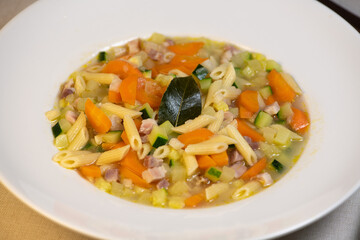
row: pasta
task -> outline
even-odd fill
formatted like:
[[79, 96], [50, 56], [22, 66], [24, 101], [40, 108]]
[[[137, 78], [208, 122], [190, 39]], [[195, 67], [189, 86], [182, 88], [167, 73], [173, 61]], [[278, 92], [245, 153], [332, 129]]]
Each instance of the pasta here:
[[77, 172], [100, 190], [128, 200], [158, 207], [181, 208], [209, 207], [244, 199], [272, 185], [294, 165], [307, 140], [310, 120], [301, 96], [301, 89], [290, 75], [282, 70], [281, 65], [259, 53], [245, 50], [231, 44], [212, 41], [204, 38], [168, 37], [155, 32], [149, 39], [134, 39], [121, 46], [117, 46], [99, 52], [97, 56], [72, 73], [61, 86], [53, 109], [44, 114], [50, 122], [55, 147], [60, 151], [53, 157], [54, 163]]

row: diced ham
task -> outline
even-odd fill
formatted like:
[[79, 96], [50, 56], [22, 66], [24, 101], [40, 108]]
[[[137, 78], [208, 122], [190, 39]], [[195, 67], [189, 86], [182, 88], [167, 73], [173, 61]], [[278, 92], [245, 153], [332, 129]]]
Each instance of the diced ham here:
[[235, 46], [231, 45], [228, 45], [224, 47], [224, 51], [220, 58], [220, 64], [226, 63], [230, 61], [233, 56], [239, 52], [239, 51]]
[[64, 98], [71, 94], [72, 94], [76, 91], [75, 90], [74, 88], [64, 88], [62, 92], [61, 91], [61, 95], [60, 98]]
[[142, 135], [146, 135], [150, 134], [151, 130], [152, 132], [153, 126], [157, 124], [155, 120], [150, 118], [142, 120], [141, 127], [140, 125], [139, 133]]
[[169, 185], [170, 185], [168, 181], [166, 179], [162, 179], [161, 182], [160, 180], [156, 186], [157, 186], [157, 189], [159, 189], [163, 188], [168, 189]]
[[159, 180], [165, 177], [166, 171], [166, 170], [163, 166], [159, 166], [159, 167], [150, 168], [142, 172], [142, 177], [146, 182], [150, 183], [156, 180]]
[[243, 136], [244, 138], [248, 143], [252, 149], [258, 149], [259, 147], [259, 143], [254, 141], [253, 142], [251, 138], [247, 136]]
[[65, 119], [72, 124], [74, 124], [78, 116], [79, 115], [75, 112], [70, 110], [68, 110], [65, 115]]
[[275, 115], [276, 114], [280, 111], [280, 107], [278, 103], [278, 102], [275, 101], [274, 103], [270, 105], [265, 107], [264, 110], [266, 112], [271, 115]]
[[162, 59], [163, 55], [163, 53], [161, 53], [161, 52], [154, 49], [150, 49], [149, 53], [148, 51], [148, 56], [153, 60], [160, 61]]
[[129, 51], [128, 52], [129, 55], [133, 55], [139, 52], [140, 50], [140, 43], [139, 39], [135, 39], [127, 43]]
[[229, 157], [229, 162], [230, 164], [234, 164], [243, 160], [244, 158], [239, 152], [237, 149], [233, 149], [231, 150], [230, 150], [228, 155]]
[[273, 182], [273, 180], [270, 174], [266, 172], [264, 173], [259, 174], [255, 177], [263, 184], [264, 187], [271, 185]]
[[144, 160], [143, 165], [147, 167], [148, 168], [158, 167], [162, 165], [163, 161], [164, 160], [156, 158], [151, 155], [149, 155], [144, 158]]
[[106, 169], [104, 176], [104, 179], [109, 182], [117, 181], [118, 179], [119, 174], [118, 173], [118, 169], [116, 168]]
[[245, 166], [244, 162], [239, 162], [235, 164], [230, 167], [233, 168], [235, 171], [235, 176], [233, 177], [238, 178], [239, 178], [247, 171], [247, 167]]
[[119, 118], [119, 117], [115, 115], [111, 115], [109, 118], [111, 122], [111, 124], [112, 124], [110, 129], [111, 131], [115, 131], [124, 130], [124, 126], [123, 126], [121, 118]]

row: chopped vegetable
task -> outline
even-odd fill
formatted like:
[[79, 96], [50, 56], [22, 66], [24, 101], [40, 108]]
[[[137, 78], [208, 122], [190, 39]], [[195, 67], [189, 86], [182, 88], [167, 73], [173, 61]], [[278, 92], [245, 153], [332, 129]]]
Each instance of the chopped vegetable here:
[[279, 72], [273, 69], [270, 72], [267, 76], [267, 77], [269, 81], [269, 85], [271, 86], [275, 99], [279, 102], [293, 102], [295, 97], [296, 97], [296, 93], [294, 91], [287, 83], [283, 78]]
[[283, 171], [284, 167], [280, 162], [275, 159], [274, 159], [271, 164], [275, 169], [277, 172], [281, 173]]
[[260, 111], [257, 116], [254, 122], [255, 126], [259, 127], [260, 128], [270, 126], [273, 121], [273, 119], [271, 115], [263, 111]]
[[239, 108], [239, 117], [243, 119], [248, 119], [253, 118], [251, 117], [255, 114], [254, 113], [248, 110], [244, 107], [240, 105]]
[[290, 126], [297, 132], [301, 134], [304, 134], [307, 130], [310, 124], [308, 117], [304, 112], [294, 107], [291, 108], [294, 114], [293, 115], [291, 119]]
[[148, 136], [148, 139], [151, 145], [155, 148], [157, 148], [161, 146], [166, 144], [168, 141], [168, 137], [165, 129], [161, 127], [157, 126], [153, 126], [153, 128], [151, 132]]
[[205, 128], [200, 128], [193, 131], [178, 136], [178, 140], [187, 146], [187, 145], [192, 144], [200, 143], [201, 142], [209, 139], [215, 134], [209, 130]]
[[101, 51], [100, 53], [99, 51], [98, 57], [98, 61], [101, 62], [107, 61], [109, 60], [109, 56], [108, 55], [105, 51]]
[[122, 101], [129, 104], [134, 105], [135, 105], [136, 96], [137, 90], [137, 83], [138, 77], [133, 75], [128, 77], [123, 80], [120, 86], [120, 93]]
[[139, 111], [143, 113], [142, 115], [141, 115], [143, 119], [152, 118], [154, 114], [154, 112], [150, 105], [148, 104], [150, 103], [145, 103], [140, 109]]
[[243, 136], [247, 136], [251, 138], [252, 140], [257, 142], [261, 141], [265, 141], [264, 137], [254, 129], [249, 126], [246, 122], [247, 121], [237, 119], [237, 121], [238, 125], [237, 126], [239, 131]]
[[223, 166], [228, 165], [229, 161], [229, 157], [228, 156], [227, 151], [224, 151], [224, 152], [216, 154], [213, 154], [209, 156], [214, 160], [217, 166]]
[[104, 73], [112, 73], [117, 75], [121, 78], [119, 79], [124, 79], [132, 75], [136, 76], [137, 77], [141, 77], [143, 76], [141, 72], [135, 67], [131, 64], [125, 61], [121, 60], [111, 60], [113, 61], [109, 61], [105, 66], [102, 71]]
[[123, 178], [130, 179], [132, 182], [134, 184], [141, 187], [146, 188], [150, 188], [151, 186], [150, 184], [146, 182], [146, 181], [136, 174], [131, 170], [127, 167], [126, 166], [122, 166], [119, 168], [120, 176]]
[[259, 109], [258, 97], [258, 93], [257, 91], [249, 90], [245, 90], [239, 95], [238, 100], [238, 106], [239, 104], [244, 107], [250, 111], [256, 113]]
[[217, 166], [217, 163], [208, 155], [198, 155], [200, 156], [196, 156], [198, 164], [198, 167], [201, 169], [208, 169], [208, 168]]
[[211, 180], [211, 181], [216, 182], [218, 181], [222, 173], [223, 172], [219, 169], [215, 167], [210, 167], [205, 173], [205, 177], [206, 177]]
[[129, 169], [134, 172], [134, 173], [140, 177], [142, 176], [142, 172], [146, 170], [146, 169], [143, 165], [139, 160], [136, 152], [132, 150], [130, 150], [120, 162], [120, 165], [125, 167]]
[[60, 123], [58, 122], [52, 127], [52, 131], [54, 138], [55, 138], [61, 134], [62, 132], [62, 128], [61, 130]]
[[266, 158], [262, 158], [244, 173], [241, 177], [241, 179], [245, 180], [249, 180], [253, 177], [254, 177], [262, 171], [266, 166]]
[[196, 67], [196, 69], [191, 73], [199, 80], [201, 80], [205, 79], [209, 72], [208, 71], [205, 67], [200, 64]]
[[112, 125], [110, 120], [101, 109], [100, 109], [89, 99], [88, 98], [85, 104], [85, 113], [87, 117], [88, 120], [93, 128], [99, 133], [105, 133], [109, 131]]
[[90, 165], [88, 166], [83, 166], [79, 168], [80, 173], [84, 176], [87, 177], [92, 177], [96, 178], [97, 177], [101, 177], [101, 171], [99, 167], [95, 165]]
[[198, 206], [201, 202], [205, 200], [205, 197], [203, 193], [198, 193], [200, 194], [196, 194], [190, 197], [185, 200], [185, 206], [190, 207], [194, 207]]
[[193, 56], [194, 55], [204, 46], [204, 43], [202, 42], [192, 42], [190, 43], [186, 43], [169, 46], [168, 49], [176, 54], [181, 55]]

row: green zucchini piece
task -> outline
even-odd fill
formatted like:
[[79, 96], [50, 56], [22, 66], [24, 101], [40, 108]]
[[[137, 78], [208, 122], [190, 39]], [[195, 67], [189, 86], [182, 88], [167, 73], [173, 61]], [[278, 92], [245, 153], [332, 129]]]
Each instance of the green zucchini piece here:
[[54, 138], [55, 138], [61, 134], [62, 132], [62, 128], [61, 130], [60, 123], [58, 122], [52, 127], [52, 131]]
[[235, 72], [237, 77], [241, 77], [241, 68], [237, 67], [234, 67]]
[[122, 131], [111, 131], [107, 133], [102, 136], [102, 138], [103, 142], [110, 143], [117, 143], [121, 141], [121, 137]]
[[272, 90], [270, 86], [267, 86], [262, 88], [259, 90], [260, 95], [265, 99], [265, 100], [273, 94]]
[[140, 109], [139, 111], [143, 113], [141, 116], [143, 119], [152, 118], [154, 114], [154, 112], [150, 105], [148, 104], [150, 103], [145, 103]]
[[151, 78], [152, 74], [152, 70], [145, 70], [142, 72], [144, 77], [147, 78]]
[[287, 102], [283, 104], [280, 107], [280, 109], [278, 113], [277, 114], [278, 118], [281, 120], [286, 120], [287, 118], [292, 116], [293, 114], [293, 112], [291, 108], [291, 103], [289, 102]]
[[168, 137], [165, 129], [161, 127], [157, 126], [154, 126], [151, 132], [148, 136], [148, 139], [151, 145], [155, 148], [157, 148], [161, 146], [166, 144], [168, 141]]
[[275, 61], [273, 60], [267, 60], [266, 63], [266, 71], [269, 72], [273, 69], [274, 69], [279, 72], [283, 71], [282, 70], [281, 65]]
[[109, 56], [108, 55], [105, 51], [101, 51], [100, 53], [99, 51], [98, 57], [98, 61], [101, 62], [105, 62], [109, 60]]
[[256, 72], [255, 70], [248, 65], [246, 67], [242, 69], [241, 74], [247, 78], [248, 79], [249, 79], [255, 76]]
[[166, 121], [159, 126], [160, 127], [164, 129], [167, 135], [171, 135], [169, 134], [173, 133], [172, 129], [174, 126], [169, 122], [171, 121], [166, 120], [168, 121]]
[[222, 173], [222, 171], [215, 167], [210, 167], [205, 173], [205, 177], [206, 177], [212, 181], [214, 182], [218, 181]]
[[265, 112], [261, 111], [260, 111], [257, 116], [254, 122], [254, 125], [260, 128], [270, 126], [273, 120], [272, 116], [269, 114]]
[[206, 78], [204, 79], [203, 79], [199, 81], [200, 85], [200, 87], [201, 91], [206, 93], [208, 90], [212, 82], [212, 79], [210, 78]]
[[275, 159], [271, 162], [272, 168], [273, 166], [275, 170], [280, 173], [284, 170], [284, 166], [278, 161]]
[[201, 80], [205, 79], [209, 72], [208, 71], [205, 67], [200, 64], [198, 64], [198, 65], [192, 73], [192, 74], [200, 80]]

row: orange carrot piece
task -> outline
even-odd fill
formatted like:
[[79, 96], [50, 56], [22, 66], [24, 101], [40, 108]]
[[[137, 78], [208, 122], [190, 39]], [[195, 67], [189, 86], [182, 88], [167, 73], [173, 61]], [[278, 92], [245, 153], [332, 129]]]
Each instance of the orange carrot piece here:
[[290, 87], [281, 75], [281, 74], [274, 69], [270, 71], [270, 72], [267, 76], [270, 85], [273, 92], [273, 94], [276, 100], [280, 102], [293, 102], [293, 101], [296, 96], [296, 94], [294, 90]]
[[131, 143], [129, 141], [126, 133], [125, 130], [124, 130], [121, 135], [121, 138], [127, 146], [128, 145]]
[[134, 122], [136, 126], [137, 130], [139, 130], [141, 126], [142, 122], [142, 119], [141, 118], [140, 118], [133, 119]]
[[238, 105], [239, 111], [239, 117], [244, 119], [248, 119], [252, 117], [254, 114], [254, 113], [248, 110], [244, 107], [240, 105], [239, 107]]
[[229, 157], [228, 156], [227, 151], [224, 151], [224, 152], [216, 154], [212, 154], [209, 156], [213, 159], [217, 166], [224, 166], [228, 165], [229, 161]]
[[274, 103], [275, 102], [275, 98], [274, 95], [270, 95], [265, 101], [265, 102], [266, 105], [270, 105]]
[[120, 162], [120, 165], [126, 167], [132, 171], [140, 177], [142, 176], [142, 172], [146, 170], [145, 166], [141, 163], [137, 156], [137, 154], [135, 151], [131, 150], [130, 150]]
[[203, 193], [199, 193], [199, 194], [194, 195], [186, 199], [185, 200], [185, 206], [188, 207], [195, 207], [203, 201], [204, 201], [205, 197]]
[[95, 129], [96, 132], [101, 133], [105, 133], [109, 131], [111, 127], [112, 124], [110, 120], [101, 109], [100, 109], [89, 99], [87, 99], [85, 105], [85, 113], [89, 121], [91, 126]]
[[133, 105], [135, 105], [136, 95], [137, 89], [137, 85], [138, 77], [133, 75], [131, 75], [123, 80], [120, 86], [120, 94], [123, 101], [124, 102]]
[[129, 76], [134, 75], [138, 77], [143, 77], [143, 75], [138, 69], [128, 62], [121, 60], [111, 60], [113, 61], [109, 61], [105, 66], [102, 71], [104, 73], [112, 73], [117, 75], [121, 78], [119, 79], [124, 79], [128, 77]]
[[101, 171], [99, 167], [94, 165], [91, 165], [87, 166], [83, 166], [79, 168], [80, 173], [84, 176], [87, 177], [101, 177]]
[[120, 148], [127, 145], [123, 140], [122, 142], [116, 143], [102, 143], [102, 145], [101, 145], [104, 150], [106, 151], [114, 149]]
[[204, 46], [204, 43], [202, 42], [191, 42], [189, 43], [185, 43], [173, 45], [168, 47], [168, 49], [176, 54], [181, 55], [193, 56], [194, 55]]
[[296, 108], [292, 107], [293, 115], [291, 119], [290, 126], [297, 132], [301, 134], [303, 134], [307, 131], [310, 124], [308, 117], [304, 112]]
[[248, 110], [254, 113], [258, 111], [259, 109], [258, 97], [258, 93], [257, 91], [249, 90], [245, 90], [239, 95], [238, 100], [238, 104], [242, 105], [244, 107]]
[[238, 124], [237, 127], [239, 132], [244, 136], [250, 137], [252, 140], [257, 142], [261, 141], [265, 141], [265, 138], [259, 133], [248, 125], [245, 120], [236, 119]]
[[253, 177], [260, 173], [266, 166], [266, 159], [265, 157], [261, 159], [246, 171], [240, 178], [244, 180], [249, 180]]
[[148, 79], [139, 78], [138, 81], [137, 89], [136, 98], [139, 102], [143, 104], [148, 103], [153, 108], [157, 108], [160, 106], [161, 100], [163, 95], [166, 90], [167, 89], [159, 85], [159, 83], [151, 79], [146, 78]]
[[186, 146], [190, 144], [195, 144], [209, 139], [215, 134], [209, 130], [205, 128], [201, 128], [178, 136], [178, 140], [184, 144]]
[[211, 167], [213, 167], [217, 165], [215, 161], [208, 155], [200, 155], [196, 156], [196, 157], [198, 164], [199, 168], [202, 169], [207, 169]]
[[115, 103], [117, 104], [122, 102], [121, 96], [120, 92], [109, 90], [108, 94], [108, 98], [109, 102]]
[[135, 173], [130, 169], [124, 166], [121, 166], [119, 169], [120, 174], [122, 178], [131, 179], [134, 184], [140, 187], [147, 188], [151, 188], [152, 185], [148, 183], [143, 179]]

